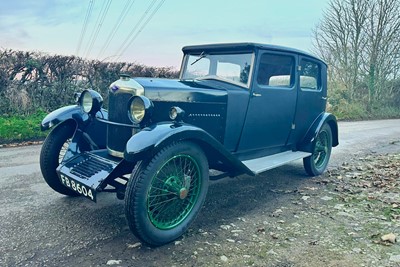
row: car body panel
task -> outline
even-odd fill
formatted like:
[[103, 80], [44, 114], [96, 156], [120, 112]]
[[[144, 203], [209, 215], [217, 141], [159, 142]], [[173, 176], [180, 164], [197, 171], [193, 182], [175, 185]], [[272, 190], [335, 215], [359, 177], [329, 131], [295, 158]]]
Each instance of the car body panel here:
[[[288, 138], [291, 132], [293, 120], [295, 113], [297, 97], [296, 82], [287, 88], [275, 86], [265, 85], [258, 82], [261, 73], [260, 66], [256, 67], [256, 74], [250, 94], [251, 95], [248, 107], [245, 124], [243, 125], [243, 129], [238, 151], [246, 151], [248, 152], [271, 148], [282, 147], [286, 146]], [[266, 54], [275, 56], [277, 55], [291, 58], [293, 61], [293, 68], [297, 62], [297, 55], [289, 53], [262, 50], [258, 52], [257, 61], [260, 62], [262, 56]]]
[[146, 128], [132, 136], [130, 140], [127, 143], [124, 155], [125, 160], [133, 162], [136, 162], [144, 158], [148, 158], [161, 148], [166, 146], [174, 142], [187, 141], [191, 141], [200, 145], [210, 159], [223, 162], [231, 167], [231, 172], [236, 174], [243, 173], [253, 174], [240, 160], [239, 160], [226, 150], [222, 144], [212, 136], [200, 128], [193, 125], [176, 123], [159, 123]]

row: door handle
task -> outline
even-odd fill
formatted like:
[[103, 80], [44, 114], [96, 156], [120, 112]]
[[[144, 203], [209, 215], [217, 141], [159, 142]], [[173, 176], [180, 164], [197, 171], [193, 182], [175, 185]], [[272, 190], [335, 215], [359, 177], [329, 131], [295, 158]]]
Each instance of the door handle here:
[[253, 92], [252, 96], [255, 97], [259, 97], [263, 95], [259, 93], [255, 93]]

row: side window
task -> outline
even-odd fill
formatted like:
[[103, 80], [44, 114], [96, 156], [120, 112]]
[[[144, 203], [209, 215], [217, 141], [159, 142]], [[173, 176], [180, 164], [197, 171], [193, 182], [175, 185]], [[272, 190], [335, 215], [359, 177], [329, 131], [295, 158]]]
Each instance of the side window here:
[[294, 84], [294, 64], [295, 62], [293, 57], [285, 55], [278, 55], [274, 54], [264, 53], [261, 57], [260, 64], [258, 69], [257, 78], [257, 84], [264, 86], [278, 87], [291, 88]]
[[321, 72], [320, 68], [318, 64], [312, 61], [302, 59], [300, 63], [301, 68], [300, 75], [300, 85], [301, 89], [310, 90], [316, 90], [314, 91], [320, 90], [320, 76], [321, 78], [320, 72]]

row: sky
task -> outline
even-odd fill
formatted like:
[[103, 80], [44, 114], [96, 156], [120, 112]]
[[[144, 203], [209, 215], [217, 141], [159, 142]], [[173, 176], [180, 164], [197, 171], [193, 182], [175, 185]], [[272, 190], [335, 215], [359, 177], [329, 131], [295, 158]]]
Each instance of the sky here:
[[[107, 61], [127, 61], [150, 66], [180, 68], [183, 46], [198, 44], [237, 42], [253, 42], [287, 46], [310, 52], [312, 48], [312, 30], [323, 17], [323, 11], [327, 8], [329, 0], [229, 0], [83, 0], [2, 0], [0, 4], [0, 48], [17, 50], [46, 52], [50, 54], [75, 55], [85, 58]], [[91, 13], [88, 17], [89, 6], [91, 6]]]

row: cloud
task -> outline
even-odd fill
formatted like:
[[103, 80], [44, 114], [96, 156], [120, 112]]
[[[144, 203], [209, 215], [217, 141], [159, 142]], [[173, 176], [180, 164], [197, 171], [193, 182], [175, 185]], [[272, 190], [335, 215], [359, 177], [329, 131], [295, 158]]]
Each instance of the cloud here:
[[[0, 1], [0, 46], [3, 47], [18, 49], [22, 49], [29, 48], [29, 43], [39, 36], [45, 34], [51, 34], [52, 30], [58, 26], [63, 24], [82, 23], [74, 18], [80, 17], [86, 10], [81, 10], [87, 7], [81, 4], [82, 1], [76, 0], [66, 1], [68, 0], [44, 0], [40, 1], [18, 0], [12, 1]], [[48, 39], [49, 36], [38, 37], [41, 38]]]
[[21, 0], [17, 1], [1, 1], [0, 6], [0, 20], [2, 23], [0, 27], [4, 28], [4, 23], [18, 21], [22, 23], [35, 23], [41, 25], [46, 25], [50, 24], [55, 25], [67, 22], [73, 20], [82, 10], [82, 1], [76, 0], [66, 1], [68, 0], [46, 0], [38, 1]]

